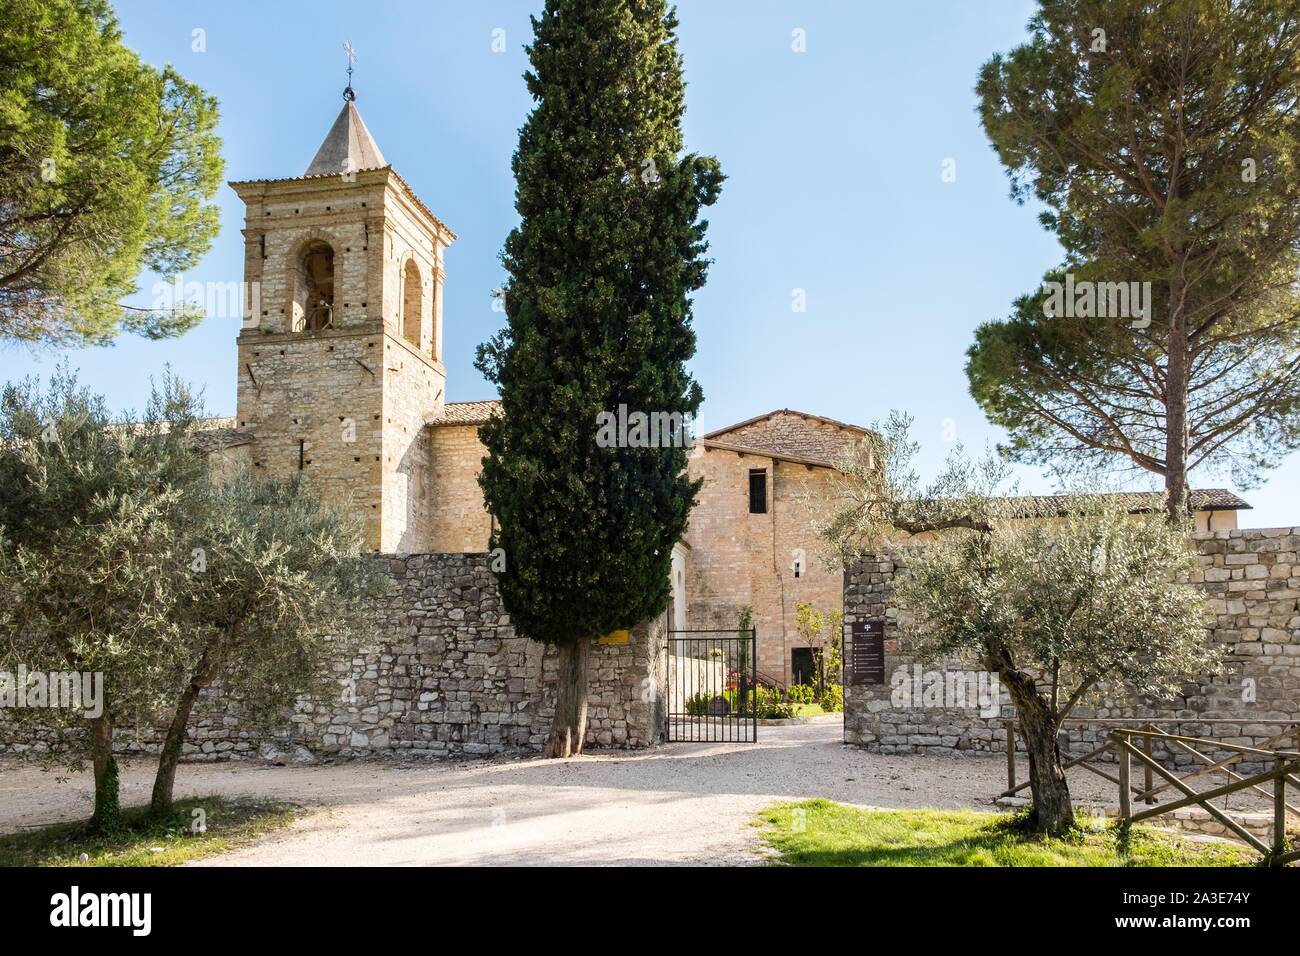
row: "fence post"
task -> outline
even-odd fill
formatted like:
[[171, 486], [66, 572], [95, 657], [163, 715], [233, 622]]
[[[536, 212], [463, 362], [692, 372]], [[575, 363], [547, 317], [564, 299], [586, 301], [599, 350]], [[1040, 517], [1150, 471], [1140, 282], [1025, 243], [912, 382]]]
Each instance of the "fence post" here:
[[1271, 865], [1276, 866], [1282, 865], [1277, 859], [1287, 851], [1286, 834], [1286, 776], [1285, 771], [1287, 760], [1278, 756], [1275, 760], [1275, 768], [1277, 775], [1274, 779], [1274, 804], [1273, 843]]
[[[1157, 802], [1154, 796], [1149, 795], [1154, 786], [1153, 773], [1150, 764], [1144, 764], [1144, 792], [1148, 795], [1144, 797], [1144, 803], [1150, 805]], [[1148, 736], [1143, 737], [1143, 749], [1148, 757], [1152, 757], [1152, 738]], [[1155, 731], [1154, 725], [1149, 724], [1144, 728], [1148, 731]]]
[[749, 647], [751, 674], [751, 685], [750, 690], [751, 696], [751, 739], [757, 742], [757, 712], [758, 706], [757, 702], [758, 696], [757, 661], [758, 657], [757, 649], [756, 625], [750, 628], [750, 643]]
[[1009, 719], [1004, 721], [1006, 733], [1007, 769], [1008, 783], [1008, 790], [1013, 790], [1016, 786], [1015, 745], [1015, 729], [1014, 720]]
[[1129, 740], [1122, 730], [1116, 730], [1113, 735], [1119, 745], [1119, 780], [1120, 816], [1125, 827], [1130, 826], [1132, 821], [1131, 794], [1131, 756], [1127, 747]]

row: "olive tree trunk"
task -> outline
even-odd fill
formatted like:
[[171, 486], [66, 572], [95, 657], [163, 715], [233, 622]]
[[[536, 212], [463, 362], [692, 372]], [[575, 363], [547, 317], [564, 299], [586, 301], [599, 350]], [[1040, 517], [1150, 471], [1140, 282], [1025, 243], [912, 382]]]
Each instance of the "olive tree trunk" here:
[[1022, 718], [1021, 723], [1029, 765], [1032, 799], [1032, 821], [1035, 830], [1044, 834], [1059, 835], [1071, 829], [1075, 824], [1071, 798], [1061, 759], [1054, 722]]
[[[1036, 832], [1056, 836], [1073, 828], [1075, 823], [1071, 799], [1056, 735], [1064, 715], [1058, 713], [1054, 698], [1050, 700], [1039, 693], [1036, 678], [1019, 668], [1007, 648], [998, 640], [985, 639], [983, 665], [998, 673], [1001, 684], [1006, 687], [1016, 709], [1029, 763], [1032, 804], [1030, 823]], [[985, 568], [991, 567], [991, 537], [986, 531], [980, 536]], [[1007, 747], [1014, 747], [1014, 740], [1008, 739]]]
[[[1059, 717], [1039, 693], [1032, 678], [1017, 669], [1000, 671], [999, 676], [1015, 704], [1029, 764], [1029, 777], [1032, 801], [1031, 825], [1036, 832], [1048, 835], [1059, 835], [1074, 827], [1075, 821], [1070, 793], [1061, 757], [1057, 735], [1060, 724]], [[1008, 740], [1008, 746], [1014, 746], [1014, 741]]]
[[166, 814], [172, 808], [175, 777], [178, 761], [183, 749], [189, 717], [201, 688], [192, 681], [179, 702], [168, 729], [161, 752], [151, 797], [151, 813], [158, 815]]
[[219, 671], [220, 653], [210, 646], [205, 649], [196, 666], [193, 675], [176, 707], [163, 744], [151, 797], [151, 813], [159, 815], [171, 810], [177, 765], [184, 746], [188, 722], [195, 703], [203, 688], [215, 680]]
[[551, 730], [544, 752], [545, 757], [563, 757], [576, 756], [582, 752], [586, 728], [588, 704], [588, 669], [591, 642], [586, 639], [558, 646], [557, 697]]
[[113, 725], [106, 708], [103, 715], [90, 721], [91, 751], [95, 792], [93, 813], [89, 823], [92, 831], [104, 833], [116, 830], [121, 824], [118, 769], [112, 752], [113, 740]]

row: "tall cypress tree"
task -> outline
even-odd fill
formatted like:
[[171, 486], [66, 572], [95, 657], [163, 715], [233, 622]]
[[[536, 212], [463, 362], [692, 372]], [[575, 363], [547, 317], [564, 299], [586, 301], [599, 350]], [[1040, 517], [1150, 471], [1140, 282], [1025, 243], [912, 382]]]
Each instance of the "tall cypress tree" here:
[[716, 201], [723, 177], [716, 159], [682, 154], [683, 77], [676, 39], [677, 17], [664, 0], [548, 0], [528, 52], [532, 69], [524, 77], [536, 105], [522, 129], [513, 162], [520, 225], [507, 238], [503, 258], [509, 277], [503, 293], [508, 327], [478, 349], [477, 368], [500, 388], [502, 413], [480, 431], [488, 452], [479, 480], [496, 523], [491, 547], [504, 549], [507, 569], [498, 576], [503, 602], [519, 635], [559, 647], [560, 686], [547, 756], [569, 756], [582, 750], [586, 719], [587, 664], [592, 640], [659, 614], [667, 604], [672, 546], [684, 532], [698, 486], [687, 478], [685, 447], [606, 447], [598, 438], [599, 416], [625, 405], [628, 410], [694, 416], [703, 395], [683, 365], [695, 352], [690, 295], [704, 284], [708, 263], [700, 210]]

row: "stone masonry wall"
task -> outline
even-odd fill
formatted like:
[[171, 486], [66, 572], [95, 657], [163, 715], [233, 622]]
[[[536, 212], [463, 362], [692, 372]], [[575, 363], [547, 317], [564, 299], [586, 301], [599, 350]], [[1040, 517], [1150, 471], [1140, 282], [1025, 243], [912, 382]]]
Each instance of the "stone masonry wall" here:
[[427, 483], [432, 492], [432, 513], [430, 525], [430, 547], [439, 552], [478, 551], [487, 550], [491, 529], [491, 517], [485, 506], [482, 491], [477, 480], [486, 450], [478, 436], [479, 425], [439, 425], [426, 428], [430, 445], [430, 477]]
[[237, 429], [255, 434], [257, 440], [246, 448], [257, 477], [288, 477], [300, 471], [330, 500], [345, 504], [363, 516], [369, 547], [380, 548], [383, 462], [382, 392], [379, 377], [384, 360], [384, 335], [360, 335], [344, 329], [269, 337], [255, 328], [240, 334]]
[[[1193, 577], [1206, 591], [1215, 618], [1207, 639], [1227, 646], [1225, 673], [1193, 682], [1182, 697], [1170, 702], [1138, 701], [1115, 696], [1095, 706], [1077, 708], [1073, 716], [1084, 718], [1148, 717], [1161, 721], [1177, 720], [1180, 733], [1259, 747], [1290, 723], [1300, 723], [1300, 528], [1211, 531], [1193, 536], [1203, 569]], [[921, 706], [895, 707], [891, 677], [901, 668], [913, 676], [917, 662], [911, 652], [909, 627], [892, 602], [893, 579], [906, 568], [906, 553], [860, 561], [844, 575], [846, 630], [853, 620], [884, 620], [886, 684], [845, 687], [845, 742], [888, 753], [1005, 751], [1004, 718], [1015, 715], [1004, 689], [997, 717], [982, 717], [980, 710]], [[1085, 753], [1104, 739], [1108, 727], [1067, 723], [1066, 736], [1071, 754]], [[922, 665], [924, 670], [964, 670], [972, 665], [950, 662]], [[1191, 764], [1195, 758], [1188, 754], [1165, 755], [1177, 764]], [[1208, 719], [1225, 719], [1228, 723], [1207, 723]]]
[[863, 436], [859, 429], [795, 412], [783, 410], [713, 435], [719, 440], [731, 444], [776, 451], [789, 455], [829, 462]]
[[[191, 720], [186, 759], [219, 759], [289, 752], [303, 759], [322, 757], [438, 756], [538, 751], [544, 743], [554, 709], [556, 651], [516, 636], [501, 605], [486, 554], [381, 556], [395, 587], [374, 606], [372, 637], [352, 659], [334, 661], [330, 669], [342, 688], [341, 698], [330, 703], [301, 700], [280, 726], [264, 730], [242, 723], [238, 702], [216, 687], [203, 695]], [[591, 746], [641, 748], [657, 743], [665, 720], [659, 688], [665, 686], [664, 621], [660, 618], [632, 629], [626, 644], [596, 644], [591, 653], [587, 742]], [[117, 742], [122, 752], [156, 753], [158, 734], [119, 728]], [[0, 723], [0, 755], [46, 746], [45, 740], [9, 740]]]
[[431, 451], [425, 420], [440, 408], [445, 376], [442, 369], [404, 340], [385, 335], [383, 372], [383, 439], [382, 498], [380, 550], [385, 553], [433, 552], [432, 529], [440, 488], [429, 481]]
[[[751, 547], [751, 538], [762, 539], [770, 523], [770, 515], [749, 515], [748, 510], [748, 473], [751, 468], [769, 468], [771, 459], [712, 450], [698, 444], [688, 459], [688, 476], [703, 482], [684, 537], [691, 550], [686, 569], [687, 626], [693, 629], [734, 628], [742, 608], [753, 603], [751, 595], [755, 547]], [[755, 619], [761, 633], [771, 633], [763, 610], [755, 608]], [[771, 573], [769, 535], [767, 571]]]
[[[807, 467], [797, 463], [774, 461], [772, 486], [773, 536], [776, 591], [772, 600], [780, 613], [778, 628], [784, 643], [778, 668], [768, 671], [760, 664], [760, 669], [774, 676], [783, 676], [787, 682], [793, 679], [791, 661], [793, 649], [808, 646], [796, 626], [797, 605], [806, 602], [825, 614], [843, 609], [843, 571], [830, 569], [821, 557], [821, 542], [814, 529], [813, 517], [806, 502], [811, 499], [826, 499], [830, 494], [829, 469]], [[793, 569], [796, 552], [803, 558], [798, 576]]]
[[[386, 553], [435, 551], [430, 532], [438, 489], [427, 481], [431, 455], [424, 422], [440, 413], [445, 397], [446, 371], [440, 360], [442, 319], [440, 288], [446, 283], [442, 267], [443, 250], [452, 237], [443, 225], [417, 210], [408, 192], [390, 181], [383, 201], [383, 254], [380, 301], [386, 330], [383, 368], [383, 409], [382, 532], [379, 550]], [[413, 285], [418, 287], [418, 302], [408, 300], [407, 269], [414, 273]], [[405, 323], [413, 322], [415, 343], [404, 337]]]

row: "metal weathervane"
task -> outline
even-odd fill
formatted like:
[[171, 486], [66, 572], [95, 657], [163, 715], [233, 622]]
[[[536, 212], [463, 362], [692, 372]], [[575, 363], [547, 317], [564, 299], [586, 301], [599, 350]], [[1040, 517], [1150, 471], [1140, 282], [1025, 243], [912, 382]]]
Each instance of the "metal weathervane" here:
[[352, 86], [353, 65], [356, 61], [356, 52], [350, 40], [345, 40], [343, 46], [348, 65], [347, 67], [348, 83], [343, 92], [343, 98], [347, 101], [354, 101], [357, 96]]

